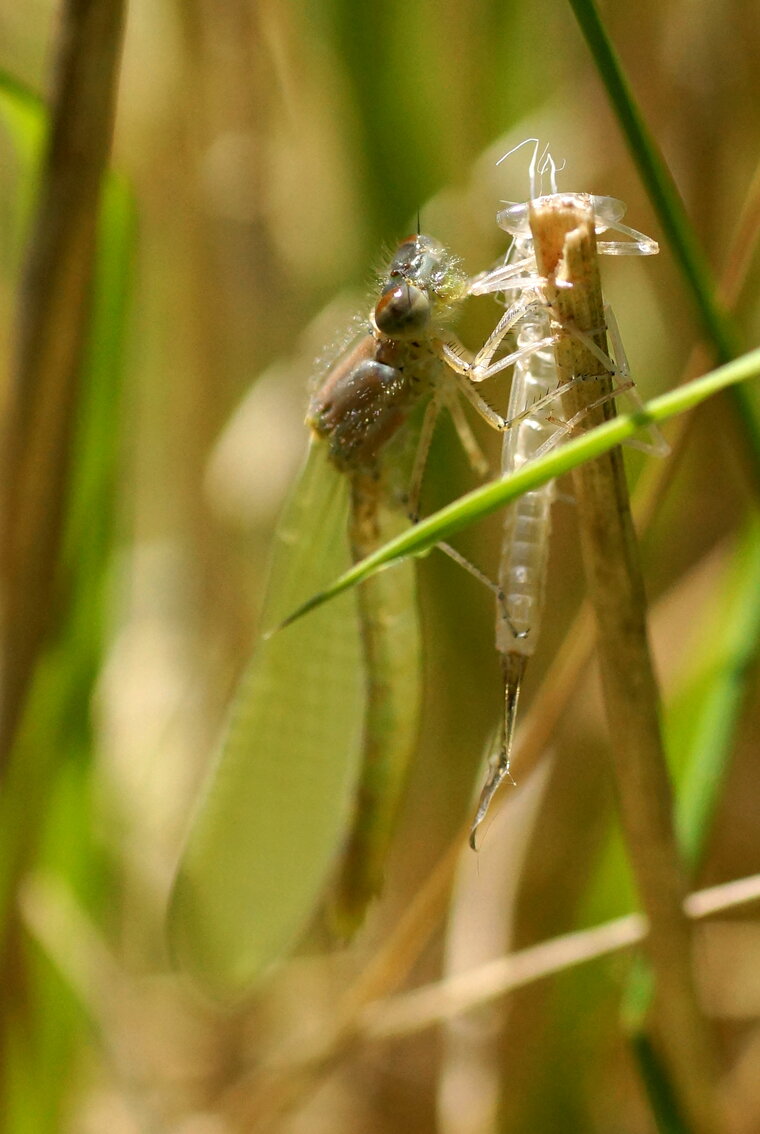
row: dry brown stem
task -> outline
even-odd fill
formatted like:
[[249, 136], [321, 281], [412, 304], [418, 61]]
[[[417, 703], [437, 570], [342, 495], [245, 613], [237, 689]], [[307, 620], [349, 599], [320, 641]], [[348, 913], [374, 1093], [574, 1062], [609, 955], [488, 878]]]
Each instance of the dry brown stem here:
[[25, 266], [17, 321], [14, 365], [4, 423], [3, 466], [4, 503], [1, 536], [5, 620], [2, 701], [0, 705], [0, 770], [5, 768], [40, 650], [55, 624], [59, 559], [81, 359], [87, 324], [101, 181], [110, 148], [125, 0], [67, 0], [63, 7], [53, 94], [49, 141], [43, 164], [40, 199]]
[[[671, 789], [664, 756], [659, 717], [659, 696], [648, 643], [645, 599], [620, 449], [615, 450], [573, 471], [588, 588], [597, 624], [597, 645], [621, 819], [636, 883], [651, 928], [645, 945], [656, 980], [656, 1022], [661, 1047], [689, 1127], [700, 1134], [715, 1134], [719, 1129], [715, 1103], [716, 1070], [707, 1025], [697, 1002], [692, 967], [690, 930], [682, 906], [687, 891], [674, 833]], [[562, 399], [567, 418], [582, 420], [583, 428], [591, 428], [613, 415], [611, 367], [592, 348], [609, 355], [591, 205], [581, 197], [556, 195], [531, 204], [531, 222], [539, 271], [547, 279], [546, 294], [558, 339], [555, 349], [560, 383], [573, 383]]]

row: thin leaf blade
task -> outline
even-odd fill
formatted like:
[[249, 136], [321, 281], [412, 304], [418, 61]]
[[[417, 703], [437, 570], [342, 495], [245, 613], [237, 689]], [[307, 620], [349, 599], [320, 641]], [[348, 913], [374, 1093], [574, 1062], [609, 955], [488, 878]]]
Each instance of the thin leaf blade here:
[[505, 506], [522, 494], [566, 473], [581, 463], [595, 458], [627, 440], [640, 430], [691, 410], [708, 398], [734, 385], [760, 376], [760, 349], [756, 349], [727, 364], [646, 403], [632, 413], [622, 414], [524, 466], [515, 473], [476, 489], [429, 516], [350, 568], [323, 590], [315, 593], [299, 606], [293, 608], [279, 625], [282, 630], [364, 580], [410, 555], [424, 556], [439, 542]]

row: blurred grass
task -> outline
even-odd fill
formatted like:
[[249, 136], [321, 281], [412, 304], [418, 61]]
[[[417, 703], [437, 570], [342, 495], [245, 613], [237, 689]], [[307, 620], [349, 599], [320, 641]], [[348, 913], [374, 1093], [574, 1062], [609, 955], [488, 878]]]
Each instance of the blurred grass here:
[[[41, 846], [28, 865], [59, 875], [88, 912], [133, 992], [128, 1009], [117, 997], [103, 1018], [81, 990], [74, 1006], [64, 944], [51, 929], [34, 961], [40, 1000], [12, 1028], [13, 1131], [169, 1129], [206, 1120], [236, 1131], [252, 1098], [239, 1078], [305, 1025], [319, 1031], [351, 975], [364, 970], [467, 813], [481, 748], [500, 710], [489, 597], [433, 555], [420, 566], [428, 654], [425, 729], [383, 901], [346, 956], [294, 960], [251, 1008], [225, 1019], [199, 1005], [166, 966], [160, 918], [179, 835], [232, 683], [251, 645], [279, 484], [304, 439], [299, 407], [310, 355], [288, 365], [296, 339], [329, 298], [367, 284], [380, 251], [413, 226], [416, 212], [477, 271], [504, 250], [493, 219], [498, 200], [524, 198], [527, 180], [519, 160], [494, 171], [494, 160], [523, 137], [539, 133], [568, 164], [560, 185], [626, 199], [631, 223], [664, 243], [658, 262], [606, 266], [605, 281], [644, 397], [671, 388], [701, 331], [685, 284], [654, 218], [569, 8], [553, 3], [384, 5], [367, 11], [344, 3], [249, 4], [132, 5], [121, 86], [114, 161], [134, 188], [140, 222], [132, 308], [125, 322], [124, 293], [135, 244], [133, 204], [122, 180], [112, 181], [102, 220], [97, 322], [84, 383], [92, 398], [78, 425], [76, 475], [66, 541], [68, 617], [37, 679], [25, 742], [31, 755], [3, 787], [1, 848], [38, 822]], [[646, 1104], [619, 1037], [617, 1013], [626, 964], [616, 960], [519, 993], [470, 1069], [424, 1035], [364, 1054], [358, 1050], [302, 1112], [302, 1129], [500, 1131], [582, 1129], [647, 1131]], [[751, 565], [744, 594], [727, 570], [711, 570], [711, 552], [742, 531], [754, 488], [736, 456], [743, 443], [735, 421], [710, 402], [647, 543], [647, 567], [657, 608], [653, 626], [672, 736], [684, 707], [676, 688], [695, 641], [716, 666], [711, 696], [733, 698], [733, 721], [723, 729], [725, 767], [698, 879], [715, 881], [760, 869], [756, 835], [758, 683], [751, 667], [739, 698], [719, 639], [751, 621]], [[754, 171], [760, 112], [757, 21], [751, 4], [737, 0], [719, 10], [706, 3], [604, 7], [605, 22], [715, 277]], [[473, 888], [472, 940], [524, 944], [620, 910], [628, 893], [626, 866], [606, 856], [613, 813], [593, 673], [587, 673], [555, 739], [556, 770], [528, 833], [529, 851], [519, 879], [485, 844]], [[28, 157], [43, 128], [32, 110], [33, 131], [11, 124], [2, 145], [0, 315], [8, 328], [35, 173]], [[25, 90], [47, 90], [46, 55], [56, 26], [50, 3], [23, 10], [1, 0], [0, 64], [20, 84], [16, 118], [29, 114]], [[558, 505], [548, 624], [526, 692], [526, 708], [583, 592], [571, 509]], [[719, 997], [725, 986], [712, 968], [702, 978], [720, 1026], [722, 1056], [750, 1114], [760, 1079], [735, 1056], [757, 1034], [757, 1004], [749, 987], [740, 1018]], [[277, 360], [283, 365], [269, 397], [221, 483], [205, 473], [224, 424], [256, 375]], [[470, 488], [441, 439], [428, 485], [431, 500]], [[756, 259], [738, 317], [741, 342], [757, 341]], [[467, 535], [469, 553], [485, 566], [496, 550], [498, 524]], [[415, 983], [441, 972], [441, 931], [413, 973]], [[492, 314], [475, 306], [461, 333], [474, 346]], [[488, 932], [497, 911], [480, 894], [491, 878], [507, 928]], [[510, 824], [528, 823], [515, 792]], [[493, 1099], [498, 1120], [481, 1116], [485, 1099]], [[701, 612], [726, 609], [716, 628]], [[600, 863], [605, 876], [586, 897]]]
[[[3, 1023], [3, 1050], [6, 1054], [2, 1114], [3, 1130], [58, 1129], [67, 1070], [81, 1054], [75, 1036], [85, 1022], [69, 989], [44, 955], [18, 929], [18, 904], [26, 876], [35, 869], [63, 875], [82, 901], [98, 909], [103, 899], [107, 861], [97, 843], [91, 803], [94, 762], [91, 699], [103, 662], [106, 599], [115, 535], [115, 508], [120, 452], [122, 358], [129, 270], [135, 239], [134, 201], [124, 180], [114, 175], [108, 180], [103, 195], [89, 324], [82, 364], [58, 578], [57, 617], [34, 674], [0, 796], [0, 913], [4, 983], [14, 986]], [[47, 123], [46, 107], [34, 95], [1, 77], [0, 108], [14, 143], [18, 167], [16, 224], [22, 233], [30, 221]]]
[[693, 671], [669, 718], [672, 737], [669, 747], [675, 764], [687, 763], [681, 782], [677, 819], [686, 862], [697, 866], [704, 855], [712, 829], [717, 803], [715, 785], [723, 782], [728, 770], [747, 695], [755, 679], [760, 645], [760, 601], [757, 584], [760, 573], [760, 541], [756, 517], [742, 533], [729, 560], [731, 571], [719, 594], [721, 608], [713, 617], [713, 627], [708, 624], [703, 635], [704, 652], [690, 659]]

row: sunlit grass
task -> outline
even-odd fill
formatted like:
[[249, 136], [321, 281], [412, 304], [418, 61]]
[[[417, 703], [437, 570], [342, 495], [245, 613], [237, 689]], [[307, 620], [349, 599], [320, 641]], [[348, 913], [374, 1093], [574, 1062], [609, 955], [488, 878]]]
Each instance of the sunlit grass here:
[[[82, 375], [54, 633], [36, 671], [21, 738], [0, 799], [0, 874], [5, 961], [14, 960], [16, 1014], [3, 1019], [0, 1128], [17, 1131], [166, 1129], [208, 1120], [229, 1131], [255, 1128], [260, 1114], [302, 1107], [302, 1122], [335, 1130], [529, 1130], [583, 1129], [649, 1131], [649, 1104], [620, 1041], [619, 1007], [629, 965], [619, 958], [528, 987], [486, 1016], [471, 1015], [466, 1046], [453, 1030], [380, 1046], [364, 1032], [331, 1051], [329, 1087], [318, 1060], [305, 1078], [282, 1053], [357, 1018], [357, 1006], [626, 911], [632, 891], [619, 847], [607, 771], [608, 745], [590, 662], [559, 709], [559, 727], [518, 779], [465, 884], [448, 894], [484, 746], [501, 710], [489, 596], [433, 553], [418, 564], [427, 642], [426, 701], [420, 748], [382, 899], [353, 947], [336, 955], [319, 927], [249, 1006], [230, 1018], [200, 1003], [167, 962], [163, 910], [182, 831], [234, 683], [259, 629], [256, 615], [278, 501], [272, 487], [306, 438], [298, 407], [311, 364], [293, 345], [322, 307], [349, 286], [360, 297], [382, 252], [413, 226], [416, 213], [477, 272], [505, 251], [494, 218], [500, 200], [524, 198], [526, 181], [520, 161], [495, 169], [495, 159], [523, 137], [540, 133], [567, 162], [561, 186], [624, 198], [633, 223], [661, 241], [661, 257], [623, 276], [604, 266], [634, 374], [650, 409], [681, 412], [693, 394], [751, 374], [753, 355], [681, 386], [683, 365], [700, 340], [720, 363], [750, 346], [759, 315], [748, 285], [738, 315], [727, 317], [717, 286], [751, 180], [760, 101], [753, 34], [736, 35], [724, 10], [605, 6], [603, 35], [588, 4], [573, 3], [596, 64], [569, 7], [555, 4], [357, 8], [341, 2], [252, 7], [236, 0], [223, 6], [132, 7], [111, 177], [102, 208], [94, 313]], [[700, 409], [643, 546], [682, 840], [697, 885], [755, 873], [757, 772], [755, 468], [757, 394], [748, 380], [738, 417], [714, 397]], [[4, 6], [1, 51], [3, 267], [0, 310], [9, 344], [25, 237], [34, 214], [37, 154], [44, 135], [43, 59], [56, 27], [45, 7]], [[700, 977], [720, 1026], [719, 1056], [738, 1095], [756, 1103], [757, 1073], [734, 1059], [742, 1037], [752, 1043], [756, 1006], [743, 982], [760, 948], [748, 913], [704, 938], [717, 957]], [[497, 550], [499, 510], [515, 483], [474, 488], [440, 434], [426, 485], [426, 512], [454, 501], [402, 539], [414, 554], [467, 521], [467, 552], [486, 569]], [[557, 504], [545, 637], [525, 692], [525, 739], [537, 728], [530, 711], [565, 694], [543, 679], [573, 620], [583, 589], [572, 507]], [[229, 417], [257, 374], [276, 364], [278, 378], [243, 444], [245, 460], [207, 467]], [[603, 444], [599, 433], [574, 440], [521, 477], [556, 476]], [[459, 330], [475, 346], [493, 313], [478, 301]], [[635, 102], [622, 104], [604, 35], [620, 55]], [[750, 219], [741, 243], [751, 286], [756, 233]], [[637, 424], [624, 417], [604, 428], [619, 440]]]

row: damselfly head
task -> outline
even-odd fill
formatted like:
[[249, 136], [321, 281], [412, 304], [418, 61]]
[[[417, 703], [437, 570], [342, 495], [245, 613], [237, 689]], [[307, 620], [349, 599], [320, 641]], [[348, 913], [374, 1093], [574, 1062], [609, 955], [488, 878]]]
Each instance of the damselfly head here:
[[388, 274], [389, 281], [402, 277], [423, 286], [434, 288], [444, 281], [453, 264], [453, 257], [443, 244], [431, 237], [421, 234], [414, 234], [401, 241], [389, 265]]
[[463, 295], [466, 279], [454, 257], [440, 242], [421, 233], [406, 238], [398, 247], [381, 282], [381, 296], [373, 311], [372, 320], [376, 330], [390, 338], [411, 339], [427, 335], [432, 326], [445, 312], [450, 303]]

